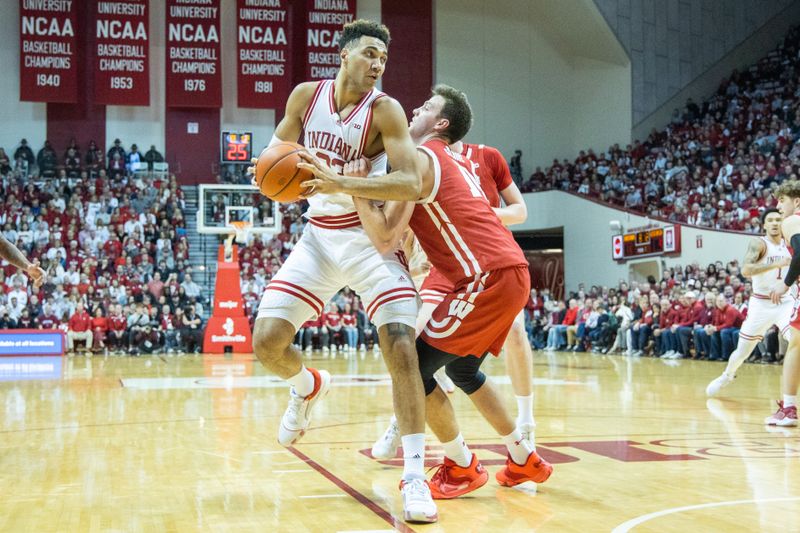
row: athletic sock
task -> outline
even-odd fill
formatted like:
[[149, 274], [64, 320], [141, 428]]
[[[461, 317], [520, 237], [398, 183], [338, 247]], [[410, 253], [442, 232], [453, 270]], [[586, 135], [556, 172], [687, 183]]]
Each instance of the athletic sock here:
[[285, 380], [294, 387], [296, 394], [302, 397], [306, 397], [312, 393], [314, 389], [314, 375], [303, 365], [299, 373]]
[[459, 433], [456, 438], [443, 444], [445, 456], [452, 460], [460, 466], [466, 468], [471, 464], [472, 454], [469, 450], [463, 438], [461, 433]]
[[739, 368], [750, 355], [759, 341], [756, 339], [745, 339], [740, 336], [738, 342], [737, 348], [732, 353], [727, 364], [725, 372], [729, 377], [734, 377]]
[[526, 396], [515, 396], [518, 408], [518, 413], [516, 421], [517, 427], [521, 427], [524, 424], [534, 425], [533, 412], [533, 394]]
[[425, 479], [424, 466], [425, 444], [425, 433], [403, 435], [401, 438], [404, 455], [404, 468], [402, 478], [403, 480], [420, 479]]
[[788, 395], [784, 394], [783, 396], [784, 408], [786, 408], [797, 405], [797, 396], [795, 395]]
[[528, 441], [523, 439], [520, 430], [516, 429], [508, 435], [501, 437], [508, 450], [508, 452], [514, 462], [519, 465], [524, 465], [530, 455], [533, 451], [533, 449]]

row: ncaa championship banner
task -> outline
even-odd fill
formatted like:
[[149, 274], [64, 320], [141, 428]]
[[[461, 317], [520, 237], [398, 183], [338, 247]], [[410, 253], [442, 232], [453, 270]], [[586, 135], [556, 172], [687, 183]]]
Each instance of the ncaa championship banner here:
[[166, 0], [166, 105], [170, 107], [222, 107], [220, 10], [220, 0]]
[[95, 103], [113, 105], [135, 105], [148, 106], [150, 102], [149, 49], [149, 0], [101, 0], [96, 3]]
[[288, 98], [292, 83], [291, 70], [290, 22], [288, 12], [288, 0], [237, 0], [237, 101], [240, 108], [269, 108], [274, 109], [283, 106]]
[[76, 0], [20, 0], [20, 101], [77, 103], [78, 88], [77, 75], [78, 62], [77, 11], [80, 2]]
[[356, 0], [307, 0], [306, 9], [306, 77], [305, 81], [309, 81], [335, 78], [339, 67], [340, 61], [338, 45], [338, 39], [343, 25], [354, 20], [356, 13]]

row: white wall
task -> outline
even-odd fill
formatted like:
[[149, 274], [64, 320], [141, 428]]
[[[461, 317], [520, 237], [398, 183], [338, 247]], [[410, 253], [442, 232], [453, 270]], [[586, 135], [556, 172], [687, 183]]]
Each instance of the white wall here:
[[573, 2], [498, 0], [490, 3], [479, 0], [440, 0], [435, 3], [435, 81], [454, 85], [466, 92], [473, 107], [476, 122], [466, 140], [496, 145], [509, 157], [517, 147], [523, 151], [523, 173], [530, 173], [536, 165], [547, 165], [554, 158], [575, 158], [578, 150], [590, 147], [603, 152], [611, 143], [629, 143], [631, 119], [630, 65], [624, 52], [592, 2]]
[[165, 150], [165, 124], [164, 120], [165, 100], [164, 72], [165, 66], [165, 8], [154, 2], [149, 3], [149, 36], [150, 106], [120, 106], [110, 105], [106, 107], [106, 134], [105, 145], [106, 149], [112, 146], [114, 139], [119, 138], [127, 151], [131, 145], [136, 143], [141, 154], [147, 153], [151, 145], [155, 145], [157, 150], [163, 154]]
[[19, 1], [6, 1], [0, 3], [0, 32], [3, 36], [3, 44], [0, 48], [0, 65], [2, 65], [2, 76], [0, 76], [0, 94], [4, 95], [4, 100], [0, 108], [0, 144], [11, 158], [21, 138], [26, 138], [35, 153], [41, 147], [46, 135], [46, 103], [19, 102], [20, 87], [19, 48], [20, 39], [19, 22]]
[[[565, 282], [567, 290], [574, 290], [581, 281], [589, 284], [614, 285], [621, 279], [628, 279], [629, 266], [640, 262], [653, 261], [652, 257], [621, 263], [611, 260], [611, 239], [613, 232], [609, 228], [609, 222], [613, 220], [620, 221], [625, 229], [644, 226], [650, 219], [604, 206], [573, 195], [558, 191], [524, 194], [529, 216], [526, 223], [510, 227], [515, 233], [541, 229], [563, 227], [564, 246]], [[727, 262], [734, 259], [741, 261], [751, 236], [682, 226], [681, 234], [682, 248], [681, 255], [655, 258], [667, 265], [687, 265], [696, 261], [703, 265], [718, 261]], [[702, 248], [697, 248], [697, 236], [702, 236]]]

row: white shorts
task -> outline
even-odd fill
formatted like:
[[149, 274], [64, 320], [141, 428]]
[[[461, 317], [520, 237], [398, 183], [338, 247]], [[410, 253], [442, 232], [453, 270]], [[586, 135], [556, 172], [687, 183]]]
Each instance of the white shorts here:
[[414, 329], [418, 310], [418, 295], [406, 266], [402, 252], [380, 256], [361, 226], [344, 229], [326, 229], [307, 224], [301, 237], [283, 265], [267, 286], [259, 306], [257, 318], [271, 317], [284, 319], [292, 323], [296, 330], [306, 321], [321, 314], [329, 301], [343, 286], [348, 286], [361, 296], [367, 316], [378, 328], [389, 323], [402, 323]]
[[775, 324], [779, 329], [780, 333], [786, 338], [794, 306], [794, 299], [790, 298], [786, 298], [777, 305], [774, 304], [767, 298], [756, 296], [751, 296], [748, 303], [748, 311], [747, 316], [740, 330], [740, 337], [746, 340], [761, 340], [766, 330]]

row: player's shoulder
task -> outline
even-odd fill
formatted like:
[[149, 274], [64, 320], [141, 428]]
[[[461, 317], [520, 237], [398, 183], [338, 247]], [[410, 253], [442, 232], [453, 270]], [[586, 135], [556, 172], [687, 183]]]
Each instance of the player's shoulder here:
[[380, 93], [380, 97], [376, 98], [372, 104], [373, 112], [380, 115], [394, 113], [398, 113], [405, 116], [404, 110], [401, 104], [394, 98], [384, 93]]
[[295, 86], [291, 93], [290, 98], [302, 99], [311, 99], [317, 90], [324, 81], [312, 81], [302, 82]]

